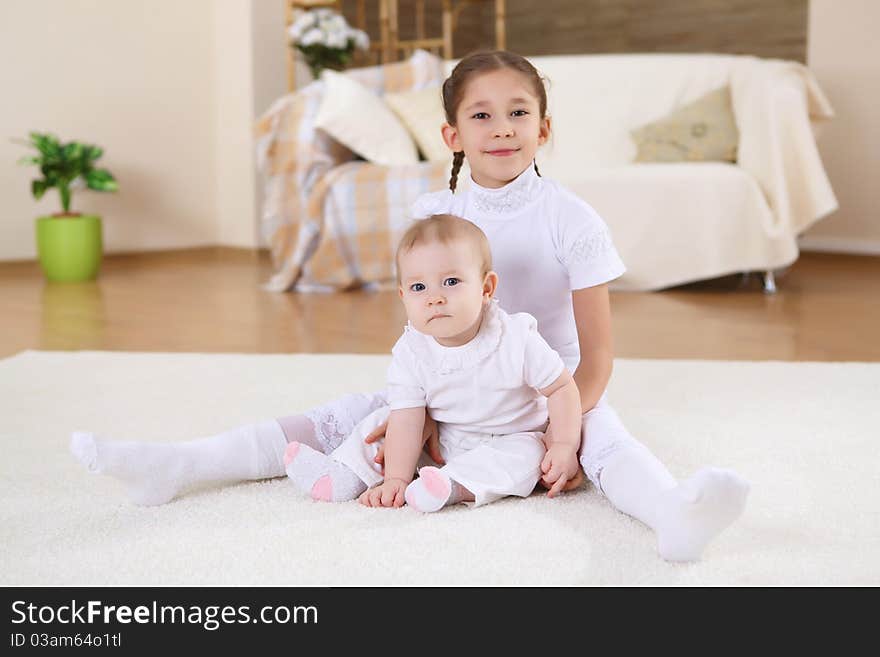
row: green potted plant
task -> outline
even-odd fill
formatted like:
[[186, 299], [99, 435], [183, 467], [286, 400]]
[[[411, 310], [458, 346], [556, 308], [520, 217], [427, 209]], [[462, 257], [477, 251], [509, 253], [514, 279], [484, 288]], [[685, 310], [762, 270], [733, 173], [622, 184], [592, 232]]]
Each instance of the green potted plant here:
[[62, 212], [37, 218], [36, 233], [39, 260], [46, 277], [51, 281], [78, 281], [95, 279], [100, 267], [102, 252], [102, 228], [100, 216], [70, 211], [72, 191], [84, 187], [97, 191], [112, 192], [118, 190], [118, 184], [109, 171], [95, 168], [94, 163], [103, 155], [103, 150], [97, 146], [73, 142], [62, 144], [54, 135], [30, 132], [30, 142], [21, 142], [37, 149], [38, 155], [21, 158], [20, 164], [38, 166], [43, 177], [32, 181], [32, 194], [38, 201], [50, 188], [57, 188], [61, 198]]

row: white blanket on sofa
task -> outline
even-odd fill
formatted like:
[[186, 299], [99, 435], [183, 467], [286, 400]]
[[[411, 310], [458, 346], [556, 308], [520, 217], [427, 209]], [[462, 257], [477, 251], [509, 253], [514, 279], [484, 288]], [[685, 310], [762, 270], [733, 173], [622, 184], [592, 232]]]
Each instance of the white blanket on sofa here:
[[[654, 289], [738, 271], [782, 267], [794, 261], [798, 254], [796, 236], [838, 206], [814, 140], [818, 124], [835, 116], [831, 106], [810, 70], [797, 62], [744, 56], [640, 54], [636, 55], [531, 57], [531, 61], [549, 80], [549, 109], [555, 134], [550, 144], [539, 152], [538, 161], [543, 173], [564, 183], [598, 210], [608, 223], [628, 271], [616, 284], [617, 289]], [[629, 130], [656, 120], [708, 92], [728, 84], [740, 139], [736, 164], [715, 163], [633, 164], [636, 148]], [[682, 249], [682, 241], [698, 242], [695, 248]]]

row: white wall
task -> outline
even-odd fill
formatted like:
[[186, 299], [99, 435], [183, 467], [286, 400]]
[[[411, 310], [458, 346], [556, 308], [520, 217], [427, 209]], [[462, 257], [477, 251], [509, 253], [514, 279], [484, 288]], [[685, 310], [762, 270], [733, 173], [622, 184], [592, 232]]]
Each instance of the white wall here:
[[[251, 29], [253, 37], [252, 49], [253, 109], [254, 120], [262, 115], [275, 100], [287, 93], [287, 42], [285, 34], [285, 12], [283, 0], [252, 0], [252, 22]], [[254, 221], [257, 225], [261, 209], [262, 194], [260, 190], [263, 181], [258, 178], [255, 181], [257, 188], [254, 200]], [[264, 240], [259, 239], [259, 230], [258, 225], [255, 229], [258, 245], [265, 246]], [[250, 151], [252, 158], [254, 151], [252, 145]]]
[[26, 138], [29, 131], [54, 132], [64, 141], [78, 140], [102, 145], [106, 153], [98, 164], [111, 170], [120, 182], [120, 192], [108, 195], [85, 190], [74, 193], [73, 209], [103, 215], [106, 252], [142, 251], [219, 244], [250, 247], [257, 245], [256, 221], [259, 199], [253, 160], [252, 127], [257, 116], [286, 90], [283, 0], [1, 0], [0, 5], [0, 191], [3, 219], [0, 223], [0, 261], [35, 258], [34, 217], [61, 210], [57, 191], [52, 190], [38, 203], [30, 195], [30, 180], [38, 174], [36, 168], [15, 165], [18, 159], [32, 150], [10, 142], [11, 138]]
[[840, 206], [838, 211], [819, 222], [800, 239], [803, 248], [880, 254], [880, 195], [877, 190], [880, 176], [880, 41], [877, 37], [877, 28], [880, 24], [880, 3], [876, 0], [810, 0], [807, 65], [813, 70], [836, 112], [836, 118], [823, 127], [818, 143], [824, 163]]
[[35, 257], [33, 217], [61, 210], [57, 191], [52, 190], [38, 203], [30, 195], [30, 182], [38, 170], [15, 165], [17, 160], [32, 151], [9, 141], [12, 137], [25, 137], [32, 130], [56, 133], [63, 141], [80, 140], [104, 146], [105, 156], [98, 162], [115, 173], [122, 191], [112, 195], [83, 190], [74, 194], [73, 209], [104, 215], [106, 251], [148, 250], [217, 243], [215, 185], [215, 113], [213, 0], [153, 0], [140, 2], [111, 0], [5, 0], [0, 3], [0, 130], [0, 194], [3, 219], [0, 223], [0, 259], [26, 259]]
[[214, 60], [211, 72], [215, 84], [213, 125], [216, 180], [213, 191], [216, 221], [215, 241], [221, 244], [255, 246], [255, 201], [256, 195], [252, 131], [254, 115], [253, 102], [253, 70], [251, 0], [222, 0], [214, 3]]
[[285, 13], [283, 0], [252, 0], [253, 68], [253, 84], [255, 116], [260, 116], [278, 98], [287, 92], [287, 45], [285, 33]]

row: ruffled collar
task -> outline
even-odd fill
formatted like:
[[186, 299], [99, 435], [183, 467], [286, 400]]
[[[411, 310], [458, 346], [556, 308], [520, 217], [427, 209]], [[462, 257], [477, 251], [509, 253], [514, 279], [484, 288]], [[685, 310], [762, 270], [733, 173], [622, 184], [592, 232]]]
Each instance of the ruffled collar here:
[[468, 191], [469, 197], [476, 209], [482, 212], [490, 214], [508, 214], [519, 211], [538, 197], [541, 191], [542, 181], [531, 164], [516, 178], [505, 186], [496, 189], [486, 188], [479, 185], [470, 178]]
[[446, 347], [441, 345], [432, 337], [424, 334], [415, 329], [408, 322], [405, 329], [406, 343], [416, 356], [418, 361], [428, 366], [432, 373], [438, 375], [445, 375], [469, 369], [474, 367], [498, 350], [505, 330], [497, 300], [493, 299], [486, 307], [479, 331], [471, 341], [458, 347]]

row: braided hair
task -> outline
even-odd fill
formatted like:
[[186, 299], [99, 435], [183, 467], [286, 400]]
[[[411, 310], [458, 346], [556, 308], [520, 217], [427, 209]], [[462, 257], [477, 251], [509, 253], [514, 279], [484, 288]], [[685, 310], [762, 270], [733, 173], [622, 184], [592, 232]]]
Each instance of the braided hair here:
[[465, 155], [463, 151], [456, 151], [454, 154], [450, 181], [449, 182], [449, 188], [454, 194], [457, 184], [457, 177], [463, 163]]

